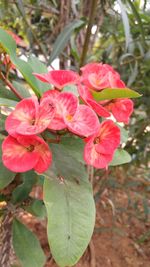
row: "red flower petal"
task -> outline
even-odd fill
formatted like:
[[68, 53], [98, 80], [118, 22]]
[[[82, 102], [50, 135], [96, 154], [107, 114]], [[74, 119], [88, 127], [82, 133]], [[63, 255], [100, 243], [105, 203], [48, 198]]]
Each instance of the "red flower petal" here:
[[109, 154], [113, 153], [114, 150], [119, 146], [120, 142], [120, 129], [116, 126], [114, 122], [110, 120], [103, 121], [100, 125], [99, 131], [96, 138], [98, 142], [95, 144], [95, 148], [98, 153], [104, 153]]
[[94, 144], [92, 139], [85, 145], [84, 152], [84, 159], [87, 164], [92, 166], [96, 168], [107, 168], [108, 165], [111, 161], [113, 157], [113, 154], [102, 154], [101, 152], [101, 154], [96, 151], [95, 148]]
[[99, 126], [99, 122], [98, 118], [95, 113], [92, 109], [85, 105], [79, 105], [75, 114], [73, 117], [66, 116], [65, 119], [66, 124], [69, 130], [74, 133], [78, 135], [87, 137], [95, 133], [97, 130]]
[[[37, 98], [28, 98], [30, 99], [25, 99], [21, 101], [16, 105], [15, 109], [7, 118], [5, 123], [5, 127], [7, 131], [10, 135], [14, 135], [17, 131], [18, 126], [21, 124], [24, 124], [26, 128], [27, 127], [32, 125], [33, 121], [35, 121], [37, 115], [38, 109], [38, 102]], [[24, 129], [25, 131], [25, 128]]]
[[46, 74], [40, 74], [34, 73], [35, 76], [42, 81], [45, 82], [52, 84], [56, 87], [56, 88], [61, 89], [65, 86], [69, 84], [73, 84], [77, 83], [79, 79], [79, 75], [76, 73], [72, 71], [68, 70], [54, 70], [52, 71], [51, 71]]
[[25, 99], [20, 102], [16, 107], [14, 111], [7, 117], [5, 126], [8, 133], [14, 136], [17, 132], [17, 134], [28, 135], [32, 135], [40, 133], [46, 129], [54, 116], [55, 112], [55, 108], [52, 106], [46, 105], [45, 100], [44, 99], [44, 103], [39, 106], [38, 100], [34, 96], [34, 98]]
[[111, 120], [107, 120], [100, 124], [99, 129], [96, 134], [93, 135], [93, 136], [86, 139], [86, 143], [84, 151], [84, 158], [87, 163], [88, 164], [93, 166], [97, 168], [105, 168], [107, 167], [109, 162], [112, 160], [115, 149], [119, 146], [120, 142], [120, 130]]
[[3, 164], [10, 170], [14, 172], [24, 172], [32, 169], [38, 161], [39, 157], [39, 154], [35, 151], [29, 151], [26, 149], [33, 145], [32, 138], [29, 139], [26, 147], [19, 143], [17, 139], [11, 136], [7, 136], [2, 145], [2, 149], [3, 153], [2, 158]]
[[83, 86], [79, 85], [78, 87], [78, 91], [81, 98], [85, 103], [89, 106], [100, 116], [105, 117], [109, 117], [110, 115], [108, 111], [101, 105], [95, 101], [93, 97], [88, 88], [88, 87]]
[[[55, 115], [53, 119], [49, 125], [48, 128], [54, 130], [61, 130], [66, 128], [66, 124], [64, 120], [64, 115], [69, 115], [73, 116], [75, 113], [78, 106], [78, 98], [74, 95], [72, 93], [66, 92], [58, 93], [57, 97], [54, 91], [54, 96], [56, 111]], [[53, 98], [53, 93], [51, 95]]]
[[113, 115], [119, 123], [120, 122], [125, 122], [123, 123], [127, 124], [129, 123], [129, 119], [133, 111], [133, 101], [130, 99], [118, 99], [113, 103], [111, 105], [111, 111]]
[[2, 145], [2, 153], [3, 151], [2, 159], [5, 166], [12, 171], [17, 172], [24, 172], [33, 169], [33, 168], [40, 173], [46, 171], [49, 166], [50, 165], [52, 160], [52, 156], [48, 146], [44, 141], [44, 140], [37, 136], [32, 136], [28, 137], [26, 136], [16, 135], [16, 138], [15, 138], [11, 136], [6, 137]]

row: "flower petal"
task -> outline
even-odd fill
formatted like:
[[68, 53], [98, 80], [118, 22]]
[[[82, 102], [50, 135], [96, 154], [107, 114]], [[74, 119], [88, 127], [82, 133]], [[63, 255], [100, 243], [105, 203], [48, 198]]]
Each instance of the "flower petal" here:
[[52, 154], [47, 143], [43, 140], [41, 138], [37, 137], [37, 141], [39, 141], [39, 146], [38, 144], [35, 148], [35, 150], [39, 155], [39, 159], [35, 166], [34, 165], [34, 170], [38, 172], [38, 173], [42, 173], [46, 171], [48, 169], [52, 162]]
[[129, 123], [129, 119], [133, 111], [133, 101], [130, 99], [117, 99], [111, 106], [111, 111], [113, 115], [119, 123], [120, 122], [125, 122], [123, 123], [127, 124]]
[[81, 98], [85, 103], [89, 106], [100, 116], [105, 117], [109, 117], [110, 115], [110, 113], [105, 108], [95, 101], [91, 93], [88, 88], [89, 87], [79, 85], [78, 87], [78, 91]]
[[85, 162], [89, 165], [91, 165], [96, 168], [107, 168], [108, 165], [111, 161], [113, 157], [113, 154], [99, 154], [95, 149], [95, 148], [92, 138], [90, 141], [86, 143], [84, 150], [84, 158]]
[[61, 89], [65, 86], [69, 84], [74, 84], [78, 82], [79, 76], [78, 74], [72, 71], [68, 70], [53, 70], [45, 74], [40, 74], [34, 73], [35, 76], [42, 81], [45, 82], [52, 84], [56, 87], [56, 88]]
[[61, 130], [66, 128], [66, 124], [64, 120], [64, 116], [73, 116], [75, 113], [78, 106], [78, 98], [74, 95], [72, 93], [66, 92], [61, 92], [63, 93], [59, 93], [56, 99], [55, 98], [56, 113], [51, 123], [50, 123], [48, 128], [54, 130]]
[[15, 135], [16, 132], [17, 134], [17, 129], [22, 123], [24, 126], [24, 131], [25, 131], [27, 127], [31, 126], [33, 121], [35, 121], [38, 111], [38, 101], [36, 97], [32, 98], [24, 99], [17, 104], [14, 111], [7, 117], [5, 124], [6, 131], [11, 135]]
[[99, 132], [97, 136], [97, 140], [98, 140], [97, 144], [95, 144], [95, 149], [98, 153], [107, 154], [112, 154], [117, 147], [119, 146], [120, 142], [120, 129], [116, 126], [114, 122], [110, 120], [106, 120], [100, 124]]
[[7, 136], [3, 142], [2, 147], [2, 153], [3, 151], [2, 160], [4, 165], [10, 170], [14, 172], [24, 172], [32, 169], [38, 161], [39, 157], [39, 154], [35, 151], [28, 151], [27, 148], [28, 147], [31, 145], [32, 145], [33, 139], [33, 138], [28, 139], [27, 141], [27, 147], [26, 147], [19, 143], [17, 139], [11, 136]]
[[72, 132], [81, 136], [83, 136], [87, 137], [93, 134], [97, 131], [99, 126], [99, 122], [98, 118], [93, 110], [89, 107], [85, 105], [79, 105], [75, 114], [72, 119], [67, 119], [67, 116], [65, 119], [66, 124], [69, 130]]

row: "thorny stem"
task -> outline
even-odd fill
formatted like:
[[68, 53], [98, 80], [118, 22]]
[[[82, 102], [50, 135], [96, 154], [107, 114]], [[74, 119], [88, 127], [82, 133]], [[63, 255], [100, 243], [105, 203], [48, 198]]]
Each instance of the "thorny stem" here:
[[92, 0], [91, 3], [91, 7], [90, 12], [88, 25], [86, 33], [85, 40], [81, 56], [80, 65], [80, 67], [84, 65], [86, 57], [88, 50], [89, 43], [91, 34], [91, 31], [93, 24], [95, 16], [96, 9], [98, 0]]
[[1, 71], [0, 73], [0, 77], [2, 80], [11, 90], [21, 101], [23, 98], [17, 91], [16, 89], [12, 84], [4, 75]]

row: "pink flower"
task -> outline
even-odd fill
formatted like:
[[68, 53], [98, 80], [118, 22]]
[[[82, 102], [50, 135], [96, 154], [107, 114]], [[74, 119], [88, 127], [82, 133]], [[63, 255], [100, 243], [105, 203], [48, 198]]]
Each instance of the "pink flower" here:
[[2, 144], [2, 154], [3, 152], [2, 158], [3, 164], [10, 170], [14, 172], [24, 172], [33, 169], [39, 173], [42, 173], [46, 171], [50, 165], [52, 161], [52, 155], [47, 144], [46, 144], [44, 140], [37, 136], [24, 136], [16, 135], [16, 137], [15, 138], [11, 136], [6, 137]]
[[129, 122], [130, 117], [133, 111], [133, 101], [130, 99], [114, 99], [116, 100], [109, 101], [105, 103], [105, 108], [112, 113], [115, 118], [118, 122], [122, 122], [126, 124], [130, 123]]
[[99, 91], [105, 88], [120, 88], [125, 87], [125, 86], [123, 82], [120, 78], [120, 76], [112, 67], [107, 64], [97, 63], [90, 63], [81, 68], [82, 73], [81, 82], [88, 87], [90, 88], [88, 89], [93, 89], [97, 91]]
[[6, 120], [5, 127], [9, 134], [13, 136], [16, 134], [28, 135], [32, 135], [40, 133], [44, 131], [48, 126], [54, 116], [55, 112], [55, 109], [53, 105], [49, 103], [49, 105], [45, 104], [46, 99], [40, 104], [38, 103], [38, 99], [35, 97], [31, 97], [33, 98], [24, 99], [17, 104], [14, 111], [8, 116]]
[[85, 104], [89, 106], [100, 116], [105, 117], [109, 117], [110, 115], [110, 114], [107, 110], [106, 108], [105, 108], [97, 102], [94, 99], [89, 89], [85, 86], [79, 85], [78, 88], [78, 92], [81, 98], [84, 102]]
[[54, 87], [60, 90], [65, 86], [71, 84], [75, 84], [77, 83], [79, 79], [79, 75], [76, 72], [68, 70], [52, 70], [45, 74], [40, 74], [34, 73], [34, 74], [37, 78], [43, 82], [49, 83], [53, 85], [54, 85]]
[[43, 99], [47, 100], [48, 104], [48, 100], [53, 101], [54, 104], [55, 102], [56, 111], [55, 115], [53, 119], [49, 125], [48, 128], [54, 130], [61, 130], [67, 128], [72, 132], [78, 135], [84, 136], [88, 136], [92, 135], [95, 131], [97, 131], [99, 123], [98, 119], [94, 111], [90, 108], [84, 105], [79, 105], [79, 101], [77, 97], [73, 94], [68, 92], [63, 92], [59, 93], [58, 91], [54, 90], [48, 90], [44, 95], [41, 101], [42, 104]]
[[116, 88], [120, 89], [125, 88], [125, 86], [124, 82], [120, 79], [120, 75], [110, 66], [108, 64], [94, 63], [90, 63], [81, 68], [82, 73], [81, 82], [87, 86], [83, 87], [79, 86], [79, 93], [81, 97], [86, 104], [91, 106], [93, 109], [99, 116], [106, 117], [110, 116], [110, 112], [111, 112], [117, 121], [120, 122], [128, 123], [131, 115], [133, 111], [133, 104], [132, 100], [128, 99], [117, 99], [113, 100], [96, 102], [93, 98], [92, 93], [91, 95], [90, 89], [92, 89], [96, 91], [104, 90], [107, 88]]
[[119, 145], [120, 143], [120, 129], [110, 120], [106, 120], [100, 124], [99, 129], [96, 134], [86, 139], [86, 143], [84, 151], [84, 160], [85, 160], [87, 164], [94, 166], [96, 168], [107, 168], [108, 165], [111, 161], [113, 157], [114, 152]]

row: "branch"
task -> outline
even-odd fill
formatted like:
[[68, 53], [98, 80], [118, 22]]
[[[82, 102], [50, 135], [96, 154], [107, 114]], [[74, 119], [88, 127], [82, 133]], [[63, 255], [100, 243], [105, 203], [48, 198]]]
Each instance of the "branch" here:
[[2, 80], [10, 89], [21, 101], [23, 98], [17, 91], [16, 89], [12, 84], [4, 75], [1, 71], [0, 73], [0, 77]]
[[90, 41], [91, 31], [93, 24], [95, 16], [97, 4], [98, 0], [92, 0], [91, 5], [91, 7], [90, 12], [88, 25], [86, 33], [85, 40], [81, 56], [80, 65], [81, 68], [84, 65], [86, 57], [88, 50], [89, 43]]

